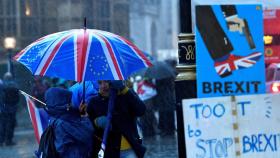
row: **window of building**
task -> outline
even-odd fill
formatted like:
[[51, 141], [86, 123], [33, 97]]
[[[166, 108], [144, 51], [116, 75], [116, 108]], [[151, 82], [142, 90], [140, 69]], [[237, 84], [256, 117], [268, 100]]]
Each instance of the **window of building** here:
[[34, 18], [23, 18], [22, 21], [21, 27], [22, 35], [25, 36], [29, 36], [33, 35], [32, 36], [40, 34], [39, 33], [39, 23], [38, 19]]
[[93, 14], [94, 14], [93, 3], [91, 0], [85, 0], [85, 1], [82, 6], [82, 13], [83, 17], [87, 17], [87, 21], [92, 18]]
[[100, 29], [107, 31], [109, 31], [110, 33], [111, 29], [110, 26], [110, 22], [107, 20], [102, 20], [101, 23], [101, 28]]
[[50, 34], [58, 31], [58, 29], [57, 18], [44, 18], [42, 21], [42, 32], [45, 34]]
[[114, 6], [114, 13], [113, 17], [114, 21], [114, 29], [113, 31], [118, 34], [123, 36], [127, 36], [127, 33], [126, 33], [128, 29], [129, 24], [128, 23], [128, 18], [129, 20], [128, 14], [129, 10], [128, 5], [124, 4], [117, 4], [115, 5]]
[[16, 15], [16, 1], [12, 0], [7, 0], [6, 3], [7, 3], [6, 8], [6, 15]]
[[1, 20], [0, 25], [0, 37], [4, 35], [4, 21], [5, 23], [4, 18], [0, 18], [0, 22]]
[[96, 12], [96, 16], [102, 18], [106, 18], [110, 17], [110, 2], [108, 0], [105, 0], [101, 1], [96, 1], [95, 3], [96, 7], [95, 5]]
[[111, 24], [109, 20], [99, 19], [93, 22], [95, 23], [93, 25], [95, 26], [92, 28], [106, 31], [108, 31], [110, 32], [111, 31], [111, 27], [110, 24]]
[[[4, 8], [2, 8], [4, 7], [0, 8], [0, 15], [3, 15], [4, 13], [3, 9], [4, 11]], [[0, 6], [5, 6], [4, 5], [4, 4], [3, 0], [0, 0]]]
[[102, 1], [101, 6], [100, 5], [101, 11], [100, 9], [101, 13], [101, 17], [110, 17], [110, 4], [108, 0], [104, 0], [106, 1]]
[[6, 31], [8, 35], [16, 35], [17, 34], [16, 27], [16, 18], [8, 18], [6, 22]]
[[39, 8], [38, 1], [36, 0], [21, 0], [20, 3], [21, 16], [31, 17], [31, 16], [35, 17], [33, 16], [38, 16], [39, 11], [38, 13]]

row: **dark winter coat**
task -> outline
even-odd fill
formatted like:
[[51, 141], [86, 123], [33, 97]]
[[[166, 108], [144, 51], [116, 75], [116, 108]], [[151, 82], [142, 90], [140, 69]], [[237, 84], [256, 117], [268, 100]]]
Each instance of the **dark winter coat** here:
[[93, 127], [90, 120], [86, 117], [80, 117], [78, 109], [71, 106], [72, 92], [61, 88], [50, 88], [45, 95], [47, 107], [47, 111], [51, 118], [50, 123], [51, 125], [54, 121], [55, 141], [55, 146], [58, 153], [61, 158], [89, 158], [91, 153], [92, 145], [92, 139]]
[[3, 110], [4, 106], [4, 94], [5, 96], [4, 91], [4, 85], [0, 83], [0, 114]]
[[[130, 90], [125, 94], [121, 95], [117, 95], [115, 102], [115, 107], [113, 112], [111, 121], [112, 127], [108, 137], [106, 147], [105, 154], [105, 158], [120, 158], [120, 152], [121, 136], [123, 135], [127, 140], [136, 154], [139, 158], [143, 158], [146, 149], [142, 145], [138, 134], [136, 122], [136, 118], [143, 115], [146, 109], [145, 105], [139, 98], [135, 92]], [[90, 119], [95, 127], [94, 121], [97, 117], [102, 116], [106, 116], [108, 109], [108, 104], [109, 98], [103, 97], [99, 94], [98, 96], [93, 97], [90, 101], [87, 109]], [[100, 145], [103, 137], [104, 130], [96, 127], [94, 134], [94, 142], [93, 140], [94, 145], [93, 150], [96, 155], [100, 149]]]
[[87, 117], [83, 118], [76, 116], [76, 118], [72, 116], [61, 116], [63, 117], [57, 119], [53, 118], [51, 119], [51, 123], [55, 120], [54, 124], [55, 138], [56, 136], [55, 143], [55, 147], [61, 158], [88, 158], [91, 156], [92, 144], [92, 136], [93, 128], [90, 121]]
[[19, 101], [20, 97], [19, 90], [17, 84], [13, 81], [4, 81], [4, 84], [2, 85], [0, 85], [0, 112], [4, 113], [15, 114], [17, 110], [17, 105]]
[[171, 77], [170, 78], [166, 78], [162, 79], [156, 81], [156, 85], [157, 95], [155, 98], [155, 105], [159, 107], [157, 108], [161, 111], [170, 111], [175, 110], [176, 101], [175, 92], [175, 81], [174, 83], [175, 78]]

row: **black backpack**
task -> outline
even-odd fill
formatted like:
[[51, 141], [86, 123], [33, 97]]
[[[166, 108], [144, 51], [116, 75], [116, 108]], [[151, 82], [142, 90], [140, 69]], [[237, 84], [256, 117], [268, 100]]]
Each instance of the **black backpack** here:
[[59, 158], [59, 155], [57, 151], [54, 143], [55, 139], [54, 127], [53, 127], [54, 122], [48, 126], [44, 131], [42, 135], [40, 140], [39, 147], [37, 154], [38, 157], [41, 157], [42, 154], [42, 158]]
[[16, 86], [10, 85], [6, 85], [4, 88], [4, 103], [8, 105], [14, 105], [18, 104], [20, 97], [18, 88], [14, 87]]

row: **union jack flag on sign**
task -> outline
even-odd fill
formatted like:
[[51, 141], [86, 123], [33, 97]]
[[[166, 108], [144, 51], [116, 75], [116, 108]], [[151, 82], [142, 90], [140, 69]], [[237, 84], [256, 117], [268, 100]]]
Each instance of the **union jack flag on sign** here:
[[235, 70], [239, 69], [248, 68], [254, 65], [259, 60], [262, 55], [262, 53], [258, 52], [256, 52], [244, 57], [239, 56], [235, 56], [231, 54], [227, 60], [222, 62], [216, 62], [215, 65], [216, 72], [221, 76], [224, 77], [225, 75], [223, 74], [231, 74], [232, 71]]

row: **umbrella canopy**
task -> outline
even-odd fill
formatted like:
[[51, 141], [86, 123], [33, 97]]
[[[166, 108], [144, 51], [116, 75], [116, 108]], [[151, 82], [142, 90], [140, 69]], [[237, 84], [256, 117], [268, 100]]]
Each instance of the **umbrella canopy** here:
[[58, 77], [70, 80], [74, 80], [79, 82], [83, 81], [102, 80], [123, 80], [129, 77], [129, 75], [138, 70], [152, 65], [145, 55], [134, 45], [124, 38], [115, 34], [104, 31], [91, 29], [73, 29], [48, 35], [39, 39], [28, 46], [16, 55], [14, 59], [24, 65], [35, 75], [55, 77]]
[[176, 73], [175, 69], [171, 67], [168, 63], [161, 61], [156, 61], [158, 62], [154, 62], [152, 67], [148, 68], [144, 73], [144, 77], [157, 79], [172, 78], [170, 77], [174, 78], [176, 77]]

